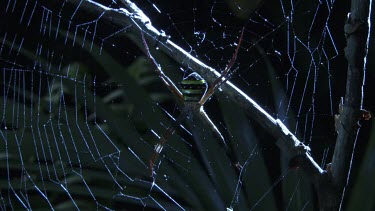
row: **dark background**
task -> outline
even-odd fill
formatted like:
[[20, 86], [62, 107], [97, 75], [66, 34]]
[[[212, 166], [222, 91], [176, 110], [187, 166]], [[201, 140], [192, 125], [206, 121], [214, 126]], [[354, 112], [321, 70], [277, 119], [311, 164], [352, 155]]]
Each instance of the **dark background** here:
[[[229, 1], [134, 1], [138, 6], [149, 17], [156, 28], [161, 29], [171, 36], [171, 40], [208, 65], [218, 70], [223, 70], [233, 54], [235, 48], [232, 44], [238, 40], [241, 29], [245, 28], [243, 40], [234, 68], [238, 69], [230, 80], [256, 101], [275, 118], [280, 118], [300, 140], [311, 147], [314, 159], [319, 163], [329, 163], [333, 153], [336, 135], [333, 115], [338, 112], [339, 98], [345, 95], [345, 88], [347, 64], [344, 57], [345, 37], [343, 29], [350, 6], [350, 1], [335, 2], [330, 11], [323, 2], [316, 14], [318, 2], [294, 1], [294, 11], [290, 13], [292, 6], [283, 1], [284, 10], [289, 12], [293, 21], [290, 29], [284, 16], [281, 11], [279, 2], [269, 1], [251, 2], [239, 1], [235, 4]], [[61, 17], [60, 31], [68, 29], [72, 36], [77, 28], [78, 37], [85, 37], [84, 31], [93, 29], [80, 24], [94, 20], [98, 17], [83, 10], [76, 10], [76, 5], [66, 3], [61, 11], [62, 2], [39, 1], [35, 11], [35, 16], [27, 27], [27, 21], [20, 23], [19, 18], [24, 10], [24, 2], [16, 3], [13, 12], [1, 12], [1, 41], [5, 36], [9, 44], [3, 44], [4, 49], [0, 55], [2, 74], [2, 96], [12, 99], [11, 94], [7, 94], [8, 80], [12, 77], [9, 70], [20, 68], [24, 70], [28, 89], [38, 95], [48, 98], [48, 84], [30, 80], [39, 77], [45, 81], [59, 78], [64, 73], [58, 72], [48, 73], [48, 64], [52, 63], [58, 66], [61, 56], [65, 59], [62, 66], [78, 63], [83, 67], [77, 75], [72, 71], [66, 75], [80, 79], [86, 74], [85, 82], [90, 90], [94, 90], [92, 82], [95, 77], [95, 95], [103, 98], [120, 89], [127, 93], [123, 96], [106, 102], [109, 110], [115, 110], [120, 118], [130, 118], [131, 125], [142, 139], [139, 143], [141, 151], [136, 151], [146, 163], [151, 154], [153, 143], [145, 140], [152, 139], [151, 128], [160, 134], [165, 126], [172, 124], [169, 118], [158, 116], [164, 109], [176, 118], [181, 109], [173, 97], [152, 72], [152, 66], [142, 64], [146, 71], [130, 71], [128, 67], [143, 55], [144, 49], [138, 46], [127, 35], [108, 36], [121, 29], [104, 21], [99, 21], [96, 31], [95, 41], [119, 64], [111, 66], [101, 67], [105, 57], [83, 49], [78, 45], [72, 46], [66, 43], [64, 34], [60, 34], [58, 39], [50, 39], [40, 35], [41, 16], [46, 18], [47, 12], [42, 8], [48, 8], [52, 17]], [[240, 117], [243, 113], [237, 113], [227, 106], [232, 103], [223, 97], [213, 98], [204, 108], [227, 139], [234, 139], [231, 150], [242, 165], [252, 149], [242, 149], [241, 141], [232, 137], [240, 137], [247, 128], [252, 128], [252, 135], [243, 135], [248, 139], [255, 139], [258, 147], [256, 159], [265, 161], [263, 172], [259, 171], [258, 178], [250, 177], [256, 169], [249, 170], [245, 176], [254, 183], [265, 174], [270, 181], [266, 186], [266, 190], [272, 190], [274, 207], [281, 210], [289, 207], [288, 201], [293, 191], [288, 192], [284, 183], [276, 183], [285, 170], [285, 162], [271, 135], [251, 119]], [[351, 178], [344, 203], [345, 207], [351, 208], [360, 204], [364, 197], [373, 196], [364, 189], [369, 178], [375, 174], [370, 161], [374, 159], [373, 148], [374, 136], [370, 139], [373, 119], [362, 123], [353, 162]], [[374, 112], [373, 93], [375, 76], [374, 71], [374, 45], [370, 38], [369, 52], [364, 93], [364, 108]], [[173, 175], [168, 171], [184, 165], [187, 159], [178, 156], [178, 151], [185, 152], [184, 148], [175, 143], [170, 143], [176, 150], [166, 149], [164, 160], [166, 167], [158, 169], [160, 175]], [[73, 92], [75, 86], [71, 86], [66, 81], [66, 106], [81, 113], [87, 112], [89, 117], [95, 111], [91, 106], [77, 108], [75, 96], [84, 97]], [[107, 124], [106, 132], [114, 140], [121, 140], [121, 134], [117, 135], [110, 123], [122, 126], [115, 117], [98, 115], [95, 121], [89, 118], [89, 123]], [[306, 43], [308, 39], [312, 49], [317, 48], [313, 53], [298, 45], [295, 61], [291, 64], [288, 56], [286, 43], [295, 41], [294, 35]], [[112, 195], [102, 196], [103, 203], [118, 209], [142, 206], [137, 200], [113, 201]], [[190, 198], [173, 191], [167, 184], [160, 182], [177, 200], [188, 207], [197, 209], [210, 206], [210, 201], [205, 205], [191, 205], [185, 198]], [[177, 65], [168, 59], [171, 65], [164, 66], [166, 73], [174, 80], [180, 81], [184, 75], [194, 70], [173, 71]], [[190, 136], [178, 130], [179, 137], [174, 139], [185, 140], [194, 147], [186, 152], [191, 157], [197, 156], [199, 147]], [[36, 54], [36, 42], [55, 50], [55, 58], [47, 55], [31, 56], [27, 54]], [[318, 61], [323, 58], [321, 65], [317, 64], [317, 81], [310, 77], [306, 84], [311, 57]], [[247, 208], [252, 207], [264, 192], [248, 189], [244, 186], [245, 198], [254, 195]], [[130, 175], [143, 181], [147, 172], [141, 168], [129, 167]], [[339, 55], [327, 38], [322, 41], [321, 36], [326, 23], [329, 28]], [[138, 96], [141, 103], [144, 96], [145, 106], [151, 105], [153, 110], [159, 110], [153, 115], [147, 115], [137, 103]], [[26, 38], [21, 51], [18, 55], [11, 44], [16, 33], [15, 43], [20, 42], [21, 37]], [[128, 70], [124, 78], [119, 77], [115, 81], [109, 70]], [[2, 119], [2, 130], [12, 124], [19, 133], [23, 126]], [[4, 198], [10, 197], [16, 201], [9, 188], [2, 185], [1, 192]], [[313, 193], [308, 209], [317, 209], [317, 197]], [[297, 78], [290, 104], [286, 99], [292, 95], [291, 86], [287, 86], [287, 81], [292, 81]], [[2, 184], [10, 184], [8, 174], [1, 173]], [[17, 175], [24, 170], [14, 169], [14, 181], [20, 180]], [[327, 72], [327, 60], [324, 60], [323, 51], [328, 55], [330, 76]], [[136, 149], [136, 146], [118, 141], [124, 145], [124, 155], [127, 147]], [[34, 4], [31, 0], [25, 14], [31, 13]], [[122, 5], [104, 1], [102, 3], [117, 8]], [[2, 159], [2, 172], [9, 172], [5, 167], [9, 165]], [[129, 191], [137, 197], [144, 196], [136, 191]], [[297, 204], [289, 209], [300, 209], [304, 206]], [[294, 70], [288, 74], [292, 66], [298, 69], [298, 76]], [[97, 183], [99, 187], [105, 186], [105, 180]], [[1, 2], [4, 11], [9, 2]], [[45, 113], [55, 113], [48, 110], [47, 102]], [[148, 197], [147, 188], [143, 188], [144, 194]], [[160, 196], [159, 201], [170, 201]], [[369, 201], [369, 207], [374, 206], [374, 201]], [[156, 10], [152, 4], [156, 5], [162, 13]], [[328, 78], [332, 86], [330, 91], [328, 85]], [[56, 30], [57, 22], [51, 22]], [[42, 93], [38, 93], [38, 87], [42, 87]], [[0, 152], [6, 152], [3, 144]], [[35, 69], [46, 73], [40, 75]], [[136, 82], [137, 86], [130, 84], [132, 80]], [[35, 160], [35, 156], [31, 155], [29, 160]], [[300, 189], [300, 194], [304, 195], [304, 189]], [[70, 201], [65, 195], [62, 200]], [[138, 186], [131, 183], [137, 191]], [[237, 179], [227, 176], [228, 180]], [[9, 203], [3, 202], [8, 209]], [[4, 112], [3, 116], [12, 116]], [[223, 199], [223, 205], [229, 202]], [[216, 202], [217, 208], [222, 203]], [[152, 208], [158, 207], [147, 203]], [[287, 177], [285, 183], [292, 179]], [[58, 200], [50, 200], [58, 204]], [[141, 88], [143, 94], [138, 94]], [[211, 191], [208, 185], [206, 191]], [[305, 100], [301, 104], [302, 96]], [[291, 187], [300, 187], [295, 184]], [[240, 6], [242, 10], [235, 9]]]

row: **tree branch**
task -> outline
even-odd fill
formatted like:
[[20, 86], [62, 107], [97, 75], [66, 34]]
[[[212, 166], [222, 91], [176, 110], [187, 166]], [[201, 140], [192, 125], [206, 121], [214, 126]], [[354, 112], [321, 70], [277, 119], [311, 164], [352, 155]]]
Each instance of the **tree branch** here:
[[352, 0], [351, 5], [351, 11], [348, 15], [347, 22], [344, 27], [347, 43], [345, 50], [345, 56], [348, 62], [348, 66], [345, 99], [342, 109], [338, 118], [338, 134], [334, 153], [332, 161], [330, 174], [332, 184], [339, 193], [340, 198], [336, 198], [334, 207], [329, 208], [328, 206], [324, 208], [337, 210], [341, 208], [342, 202], [344, 197], [345, 189], [350, 177], [350, 171], [356, 142], [360, 127], [359, 121], [362, 116], [363, 88], [365, 80], [366, 59], [367, 55], [370, 33], [370, 12], [371, 0]]
[[[186, 68], [188, 67], [199, 73], [202, 76], [210, 83], [211, 83], [220, 76], [220, 73], [192, 56], [170, 40], [168, 36], [153, 27], [150, 20], [135, 4], [128, 0], [121, 0], [126, 8], [115, 9], [106, 7], [100, 4], [90, 0], [84, 1], [81, 5], [79, 0], [68, 0], [71, 4], [79, 5], [79, 8], [98, 16], [114, 25], [119, 27], [133, 25], [126, 32], [127, 36], [131, 37], [138, 46], [142, 47], [141, 30], [144, 34], [146, 39], [150, 46], [157, 44], [159, 48], [159, 53], [163, 52], [182, 66]], [[255, 120], [265, 129], [278, 140], [277, 145], [282, 149], [288, 152], [291, 158], [298, 157], [303, 158], [303, 168], [312, 178], [316, 178], [324, 172], [310, 155], [310, 149], [298, 140], [279, 119], [275, 119], [264, 110], [252, 99], [234, 85], [228, 81], [221, 87], [224, 95], [230, 98], [241, 107], [245, 110], [248, 115]]]

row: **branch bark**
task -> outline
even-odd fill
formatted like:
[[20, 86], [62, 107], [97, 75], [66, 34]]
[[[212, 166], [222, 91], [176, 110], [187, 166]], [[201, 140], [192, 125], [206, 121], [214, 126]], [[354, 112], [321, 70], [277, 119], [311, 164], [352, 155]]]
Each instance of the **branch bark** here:
[[320, 204], [321, 210], [337, 210], [341, 209], [345, 193], [345, 187], [347, 186], [350, 176], [350, 171], [357, 139], [360, 127], [359, 121], [362, 115], [363, 89], [365, 78], [366, 62], [370, 33], [370, 26], [371, 0], [352, 0], [351, 5], [351, 10], [348, 14], [348, 18], [344, 28], [347, 44], [345, 51], [345, 56], [348, 62], [346, 89], [345, 99], [343, 108], [338, 119], [338, 134], [334, 153], [331, 165], [331, 169], [328, 173], [328, 180], [330, 188], [326, 192], [329, 196], [325, 199], [320, 200]]

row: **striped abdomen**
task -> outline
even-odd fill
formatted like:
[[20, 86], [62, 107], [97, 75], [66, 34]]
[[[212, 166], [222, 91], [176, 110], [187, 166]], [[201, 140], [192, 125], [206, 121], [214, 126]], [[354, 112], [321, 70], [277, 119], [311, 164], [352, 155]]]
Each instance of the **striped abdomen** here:
[[208, 87], [208, 85], [206, 81], [198, 74], [194, 72], [185, 77], [181, 82], [181, 86], [183, 95], [185, 101], [189, 101], [198, 102], [202, 97], [205, 93]]

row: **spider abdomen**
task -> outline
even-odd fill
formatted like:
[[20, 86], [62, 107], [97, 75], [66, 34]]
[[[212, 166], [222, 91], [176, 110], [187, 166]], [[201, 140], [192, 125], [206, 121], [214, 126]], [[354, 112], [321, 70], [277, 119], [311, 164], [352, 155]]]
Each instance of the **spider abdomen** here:
[[181, 82], [181, 87], [184, 100], [184, 101], [197, 102], [200, 100], [205, 93], [208, 87], [208, 85], [206, 81], [198, 74], [194, 72], [185, 77]]

